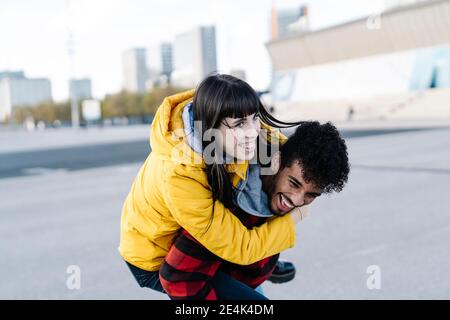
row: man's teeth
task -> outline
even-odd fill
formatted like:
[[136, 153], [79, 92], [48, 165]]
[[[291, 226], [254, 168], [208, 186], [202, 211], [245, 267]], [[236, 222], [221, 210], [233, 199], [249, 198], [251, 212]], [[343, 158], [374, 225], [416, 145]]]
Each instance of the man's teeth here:
[[281, 201], [283, 205], [289, 208], [293, 208], [293, 206], [287, 202], [288, 201], [284, 199], [286, 198], [282, 195], [281, 196]]

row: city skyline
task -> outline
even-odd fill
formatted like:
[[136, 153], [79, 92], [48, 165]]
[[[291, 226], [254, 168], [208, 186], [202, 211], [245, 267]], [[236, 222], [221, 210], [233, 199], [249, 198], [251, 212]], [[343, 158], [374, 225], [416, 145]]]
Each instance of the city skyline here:
[[[92, 78], [93, 97], [103, 98], [105, 94], [118, 92], [122, 87], [122, 53], [129, 48], [154, 46], [162, 42], [172, 42], [177, 34], [201, 25], [211, 24], [216, 26], [218, 72], [228, 72], [232, 69], [241, 69], [246, 72], [248, 82], [257, 89], [263, 89], [269, 85], [271, 65], [268, 54], [264, 44], [270, 39], [270, 17], [272, 0], [237, 2], [216, 1], [212, 3], [198, 0], [186, 3], [176, 0], [162, 2], [155, 6], [140, 0], [130, 2], [120, 1], [90, 1], [80, 0], [73, 2], [71, 9], [67, 10], [65, 0], [45, 0], [38, 3], [29, 2], [3, 1], [0, 7], [0, 37], [4, 39], [0, 45], [0, 70], [23, 70], [31, 77], [45, 77], [51, 79], [53, 96], [56, 101], [67, 99], [70, 74], [70, 66], [67, 51], [68, 33], [71, 28], [74, 38], [76, 64], [74, 77], [79, 78]], [[303, 1], [275, 1], [276, 7], [283, 8], [306, 4], [310, 7], [311, 29], [318, 29], [377, 12], [383, 7], [384, 1], [361, 1], [351, 0], [343, 1], [338, 8], [329, 0]]]
[[216, 34], [216, 28], [213, 26], [201, 26], [177, 35], [174, 43], [173, 58], [174, 69], [171, 76], [173, 84], [180, 87], [194, 87], [200, 83], [202, 79], [212, 72], [217, 70]]

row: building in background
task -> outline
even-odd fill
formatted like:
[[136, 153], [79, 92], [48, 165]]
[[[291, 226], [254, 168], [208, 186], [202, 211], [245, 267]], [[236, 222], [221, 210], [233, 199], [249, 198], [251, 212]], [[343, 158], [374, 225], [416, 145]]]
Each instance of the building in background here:
[[381, 15], [380, 28], [373, 28], [372, 16], [359, 19], [324, 29], [270, 41], [267, 46], [272, 61], [273, 75], [271, 94], [275, 109], [289, 117], [299, 113], [306, 117], [344, 120], [347, 112], [351, 110], [353, 119], [414, 119], [450, 117], [450, 109], [447, 104], [450, 99], [450, 1], [408, 1], [408, 6], [401, 2], [387, 2], [388, 7]]
[[25, 78], [25, 75], [23, 71], [0, 71], [0, 80], [6, 78], [14, 78], [18, 79]]
[[231, 70], [230, 71], [230, 75], [231, 75], [244, 81], [246, 81], [246, 74], [245, 70], [239, 69], [233, 69]]
[[417, 3], [430, 1], [431, 0], [384, 0], [384, 8], [385, 10], [389, 10], [401, 7], [418, 4]]
[[173, 56], [174, 58], [174, 70], [172, 74], [172, 84], [187, 88], [196, 86], [205, 77], [212, 72], [217, 71], [216, 39], [214, 26], [200, 26], [190, 31], [177, 35], [175, 40]]
[[148, 72], [147, 68], [146, 55], [146, 48], [133, 48], [128, 50], [123, 53], [123, 86], [124, 90], [131, 92], [138, 93], [145, 93], [147, 89]]
[[89, 99], [93, 98], [92, 97], [92, 86], [91, 79], [87, 78], [82, 78], [84, 79], [71, 79], [69, 83], [69, 86], [70, 94], [74, 94], [77, 101], [81, 101]]
[[151, 47], [147, 49], [147, 58], [148, 74], [147, 87], [151, 88], [155, 86], [165, 86], [170, 84], [171, 80], [171, 75], [173, 70], [172, 53], [172, 43], [161, 43], [160, 45]]
[[32, 106], [47, 101], [52, 101], [51, 83], [49, 79], [43, 78], [26, 78], [23, 71], [17, 71], [13, 72], [7, 71], [5, 72], [0, 72], [0, 122], [3, 122], [10, 117], [14, 107], [21, 106]]
[[288, 36], [304, 32], [310, 31], [308, 9], [306, 5], [294, 7], [295, 8], [277, 9], [275, 5], [274, 1], [272, 5], [271, 20], [271, 35], [272, 39], [282, 38]]
[[173, 70], [173, 51], [172, 44], [170, 43], [162, 43], [160, 47], [161, 52], [162, 66], [162, 75], [166, 77], [167, 78], [167, 82], [169, 85], [171, 81], [171, 77]]

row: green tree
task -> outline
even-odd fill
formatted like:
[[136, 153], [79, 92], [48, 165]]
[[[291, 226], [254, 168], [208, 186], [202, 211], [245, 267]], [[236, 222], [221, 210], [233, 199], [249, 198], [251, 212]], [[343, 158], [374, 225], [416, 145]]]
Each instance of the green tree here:
[[[138, 94], [124, 91], [114, 94], [107, 94], [101, 103], [102, 111], [102, 118], [125, 117], [142, 117], [154, 114], [165, 97], [187, 90], [184, 88], [168, 86], [166, 87], [157, 87], [144, 94]], [[27, 118], [32, 117], [35, 122], [42, 121], [48, 123], [52, 123], [56, 120], [63, 121], [71, 121], [71, 110], [70, 101], [59, 102], [57, 103], [49, 101], [41, 103], [35, 106], [24, 106], [14, 108], [12, 119], [17, 123], [23, 123]], [[81, 120], [81, 102], [78, 108]]]
[[119, 117], [141, 117], [146, 115], [150, 115], [155, 113], [158, 107], [162, 102], [165, 97], [186, 90], [185, 88], [169, 87], [159, 88], [157, 87], [144, 94], [138, 94], [125, 91], [122, 91], [116, 94], [107, 95], [102, 104], [102, 114], [104, 118]]
[[32, 117], [35, 122], [42, 121], [48, 123], [52, 123], [56, 120], [63, 121], [70, 121], [71, 117], [70, 108], [69, 102], [64, 102], [56, 103], [50, 101], [39, 104], [35, 106], [28, 106], [14, 107], [12, 119], [17, 123], [22, 123], [28, 118]]

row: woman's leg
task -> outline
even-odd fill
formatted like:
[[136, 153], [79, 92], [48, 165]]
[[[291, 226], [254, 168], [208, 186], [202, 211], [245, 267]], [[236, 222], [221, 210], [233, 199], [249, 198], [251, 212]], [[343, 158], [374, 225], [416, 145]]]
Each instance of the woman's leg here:
[[[218, 271], [211, 281], [219, 300], [269, 300], [265, 296], [261, 294], [256, 290], [220, 271]], [[161, 284], [159, 277], [159, 272], [152, 272], [140, 269], [126, 262], [130, 270], [141, 287], [147, 287], [162, 293], [166, 293]]]
[[158, 271], [152, 272], [144, 270], [141, 269], [127, 262], [126, 262], [131, 272], [135, 278], [138, 283], [140, 287], [146, 287], [158, 291], [162, 293], [166, 293], [163, 288], [160, 281], [159, 277], [159, 273]]
[[269, 300], [265, 296], [259, 293], [254, 289], [220, 271], [219, 270], [212, 279], [212, 284], [216, 292], [217, 296], [219, 300]]

